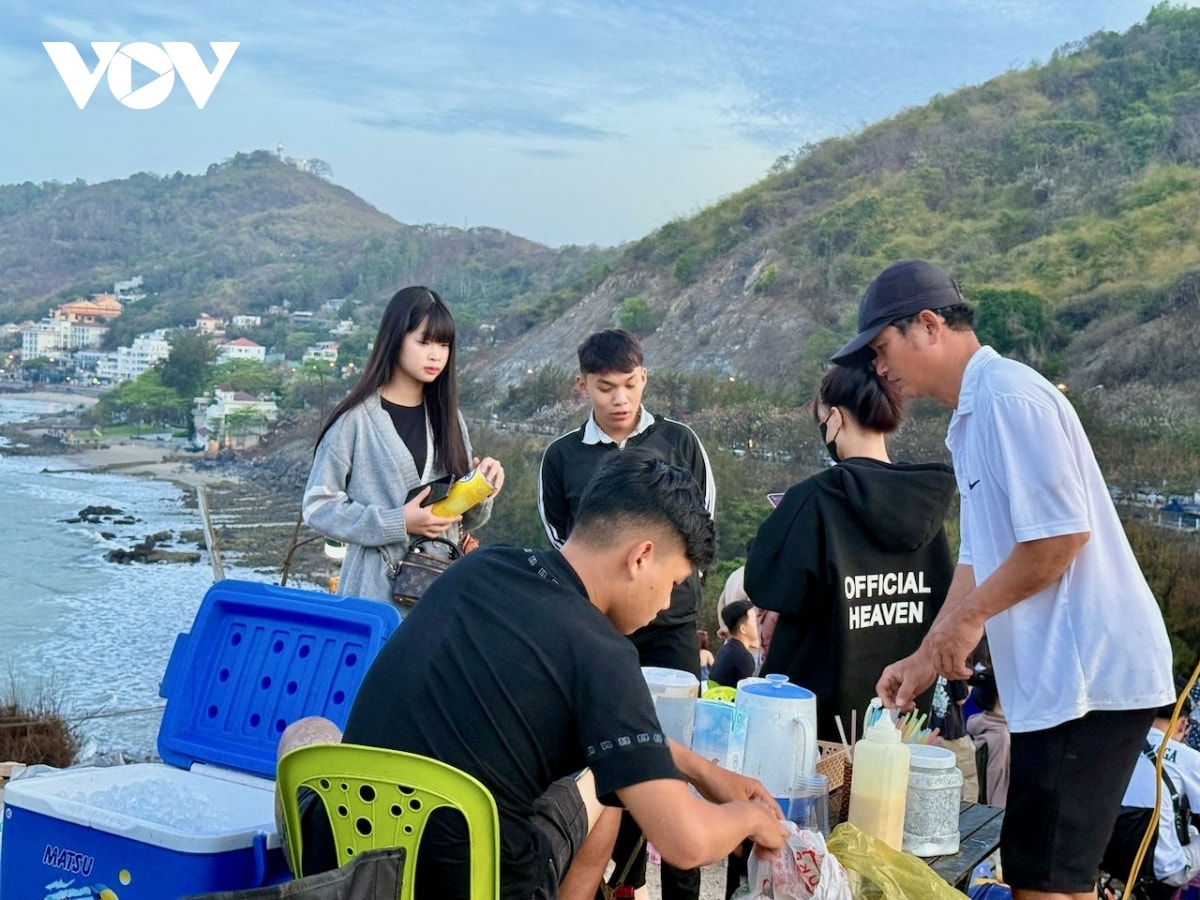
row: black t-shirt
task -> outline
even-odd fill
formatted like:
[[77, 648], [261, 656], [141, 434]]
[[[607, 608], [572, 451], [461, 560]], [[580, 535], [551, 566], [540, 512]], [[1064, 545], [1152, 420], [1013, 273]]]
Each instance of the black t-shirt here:
[[969, 686], [965, 680], [949, 680], [939, 677], [935, 684], [929, 719], [926, 728], [938, 728], [940, 737], [949, 740], [959, 739], [966, 735], [966, 730], [962, 704], [969, 694]]
[[730, 639], [719, 649], [709, 673], [709, 680], [723, 686], [736, 687], [739, 680], [754, 675], [755, 661], [753, 656], [740, 641]]
[[418, 474], [424, 471], [427, 459], [427, 435], [425, 406], [423, 402], [413, 407], [400, 405], [387, 400], [380, 396], [381, 405], [391, 418], [397, 433], [408, 449], [413, 459]]
[[[527, 898], [544, 879], [549, 857], [546, 837], [529, 821], [534, 802], [556, 780], [590, 766], [601, 801], [616, 805], [615, 790], [657, 778], [678, 777], [632, 645], [588, 600], [583, 585], [560, 553], [492, 545], [465, 556], [434, 583], [373, 661], [353, 705], [344, 735], [346, 742], [410, 751], [441, 760], [475, 776], [494, 794], [500, 820], [502, 898]], [[435, 819], [426, 831], [418, 859], [417, 897], [466, 898], [465, 884], [450, 884], [456, 876], [465, 880], [465, 830], [456, 814]]]

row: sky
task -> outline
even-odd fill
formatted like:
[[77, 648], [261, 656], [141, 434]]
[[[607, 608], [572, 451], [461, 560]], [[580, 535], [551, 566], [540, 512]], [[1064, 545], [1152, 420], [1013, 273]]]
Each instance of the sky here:
[[[265, 149], [328, 163], [334, 181], [403, 223], [498, 228], [550, 245], [619, 243], [642, 237], [670, 220], [688, 216], [762, 178], [779, 156], [826, 137], [850, 135], [905, 108], [1049, 58], [1053, 51], [1101, 30], [1123, 31], [1145, 18], [1152, 0], [563, 0], [445, 0], [441, 2], [326, 2], [121, 0], [5, 0], [0, 39], [0, 183], [120, 179], [137, 172], [198, 174], [235, 153]], [[201, 109], [192, 95], [208, 74], [187, 63], [187, 42], [208, 71], [220, 64], [210, 42], [238, 42]], [[42, 42], [66, 43], [68, 80], [99, 78], [81, 110]], [[101, 70], [91, 42], [114, 42], [112, 61]]]

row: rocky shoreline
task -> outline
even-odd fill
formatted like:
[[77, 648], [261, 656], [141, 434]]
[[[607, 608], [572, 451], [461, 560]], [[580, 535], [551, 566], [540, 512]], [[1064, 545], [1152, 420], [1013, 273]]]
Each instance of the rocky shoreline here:
[[[74, 413], [64, 412], [0, 429], [10, 443], [0, 453], [55, 458], [65, 468], [118, 473], [169, 481], [181, 488], [186, 506], [198, 507], [198, 491], [205, 491], [216, 548], [223, 562], [252, 570], [265, 581], [280, 583], [286, 562], [289, 585], [322, 588], [337, 568], [324, 556], [322, 538], [299, 521], [300, 502], [310, 462], [317, 421], [314, 413], [283, 421], [258, 446], [224, 451], [213, 457], [180, 450], [177, 441], [132, 438], [83, 444], [70, 444], [57, 437], [71, 422]], [[205, 545], [201, 529], [173, 535], [148, 535], [125, 550], [109, 551], [112, 562], [130, 563], [196, 562]], [[87, 402], [89, 398], [46, 393], [22, 396], [46, 402]], [[78, 517], [104, 528], [106, 514], [81, 509]], [[107, 515], [137, 516], [137, 510], [120, 510]]]

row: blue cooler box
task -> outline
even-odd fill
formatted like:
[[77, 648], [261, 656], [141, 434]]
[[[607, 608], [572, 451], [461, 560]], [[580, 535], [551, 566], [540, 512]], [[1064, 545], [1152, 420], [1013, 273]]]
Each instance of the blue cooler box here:
[[391, 604], [227, 579], [213, 585], [205, 595], [190, 632], [178, 635], [159, 691], [166, 703], [157, 743], [162, 762], [99, 768], [71, 768], [8, 783], [4, 796], [3, 853], [0, 857], [1, 900], [60, 900], [97, 897], [106, 900], [170, 900], [188, 894], [277, 883], [289, 878], [274, 825], [274, 778], [277, 741], [288, 724], [309, 715], [322, 715], [344, 727], [354, 696], [372, 659], [401, 621]]

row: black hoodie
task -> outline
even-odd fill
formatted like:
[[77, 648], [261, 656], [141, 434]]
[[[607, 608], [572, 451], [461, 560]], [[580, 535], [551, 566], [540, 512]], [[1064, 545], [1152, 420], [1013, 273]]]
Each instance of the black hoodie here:
[[[818, 738], [837, 742], [836, 713], [849, 732], [851, 709], [864, 710], [875, 693], [875, 685], [885, 666], [915, 651], [941, 608], [955, 569], [943, 524], [956, 487], [952, 469], [944, 464], [890, 464], [863, 458], [850, 458], [790, 488], [775, 511], [758, 529], [746, 566], [745, 589], [755, 606], [780, 613], [761, 673], [785, 673], [791, 681], [815, 692], [818, 699]], [[928, 709], [929, 695], [917, 698], [918, 709]]]

